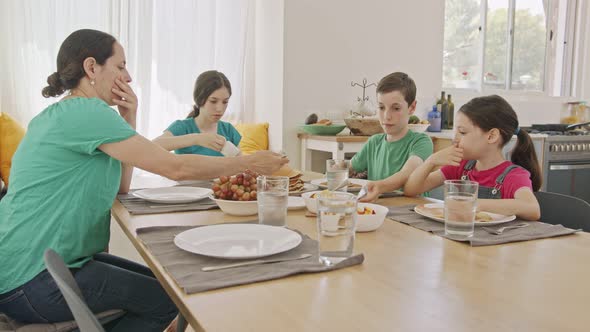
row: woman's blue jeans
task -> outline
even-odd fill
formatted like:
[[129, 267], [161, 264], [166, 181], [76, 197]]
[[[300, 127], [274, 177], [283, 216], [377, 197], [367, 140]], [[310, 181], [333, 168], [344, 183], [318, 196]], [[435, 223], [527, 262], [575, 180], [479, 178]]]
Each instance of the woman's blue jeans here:
[[[104, 253], [100, 253], [82, 267], [71, 270], [88, 306], [93, 312], [97, 313], [113, 309], [120, 309], [125, 310], [126, 314], [115, 321], [108, 323], [105, 328], [111, 331], [163, 331], [178, 314], [177, 309], [149, 268], [122, 258]], [[0, 311], [12, 318], [23, 323], [43, 323], [69, 321], [74, 319], [61, 292], [48, 271], [44, 270], [33, 279], [22, 286], [0, 295]]]

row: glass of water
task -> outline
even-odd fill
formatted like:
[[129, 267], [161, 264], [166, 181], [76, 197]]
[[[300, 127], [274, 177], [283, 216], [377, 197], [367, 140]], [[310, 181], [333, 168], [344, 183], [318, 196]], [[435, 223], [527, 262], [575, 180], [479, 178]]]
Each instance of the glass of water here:
[[474, 235], [474, 223], [476, 211], [476, 207], [478, 192], [478, 182], [462, 180], [448, 180], [444, 182], [444, 208], [445, 230], [445, 235], [451, 235], [468, 238]]
[[317, 217], [318, 233], [319, 255], [319, 262], [327, 266], [334, 265], [348, 257], [352, 256], [355, 236], [355, 232], [357, 213], [357, 202], [356, 195], [340, 192], [323, 192], [317, 197], [318, 210]]
[[259, 223], [261, 224], [284, 227], [286, 223], [288, 200], [289, 182], [289, 178], [285, 176], [257, 176], [257, 190], [258, 212]]
[[[350, 165], [350, 160], [329, 159], [326, 162], [327, 189], [331, 191], [335, 189], [344, 182], [348, 180]], [[347, 185], [337, 190], [345, 192], [347, 191]]]

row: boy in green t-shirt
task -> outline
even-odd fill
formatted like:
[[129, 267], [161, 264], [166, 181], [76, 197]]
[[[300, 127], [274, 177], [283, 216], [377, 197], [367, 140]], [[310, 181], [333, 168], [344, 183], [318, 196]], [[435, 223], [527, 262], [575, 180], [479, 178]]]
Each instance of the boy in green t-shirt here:
[[413, 132], [407, 126], [409, 118], [416, 110], [416, 86], [412, 78], [401, 72], [396, 72], [386, 76], [379, 81], [377, 88], [377, 97], [379, 108], [378, 112], [380, 123], [384, 130], [384, 134], [378, 134], [371, 136], [359, 153], [354, 156], [351, 162], [353, 170], [357, 172], [367, 171], [369, 180], [368, 187], [368, 194], [360, 201], [372, 201], [378, 198], [381, 193], [396, 190], [402, 188], [412, 172], [433, 152], [433, 144], [431, 140], [426, 134]]

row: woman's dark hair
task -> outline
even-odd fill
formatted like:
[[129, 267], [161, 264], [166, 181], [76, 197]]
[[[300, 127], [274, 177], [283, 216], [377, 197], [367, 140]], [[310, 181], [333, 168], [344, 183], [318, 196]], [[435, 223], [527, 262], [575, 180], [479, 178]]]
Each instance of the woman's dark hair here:
[[511, 154], [511, 161], [515, 164], [527, 169], [531, 175], [532, 186], [534, 191], [538, 191], [542, 184], [541, 171], [532, 140], [526, 131], [520, 129], [516, 113], [508, 102], [498, 95], [491, 95], [472, 99], [458, 110], [469, 118], [475, 125], [485, 131], [488, 131], [495, 128], [499, 130], [502, 141], [502, 146], [506, 145], [515, 133], [517, 136], [517, 142]]
[[232, 92], [231, 85], [225, 74], [215, 70], [210, 70], [200, 74], [196, 80], [193, 93], [193, 97], [195, 104], [192, 111], [187, 116], [187, 118], [193, 118], [198, 116], [200, 112], [199, 108], [204, 105], [211, 94], [215, 91], [223, 87], [226, 87], [231, 97]]
[[113, 46], [116, 41], [114, 37], [106, 33], [100, 31], [88, 29], [82, 29], [74, 32], [67, 37], [62, 44], [58, 53], [57, 60], [57, 72], [50, 75], [47, 79], [48, 86], [42, 89], [42, 94], [45, 98], [58, 96], [62, 94], [67, 90], [77, 87], [80, 81], [85, 75], [83, 64], [84, 60], [90, 57], [94, 58], [99, 65], [104, 65], [107, 59], [113, 55]]
[[415, 100], [416, 98], [416, 93], [417, 89], [414, 80], [405, 73], [401, 72], [394, 72], [382, 78], [379, 82], [377, 86], [376, 92], [379, 94], [390, 93], [388, 92], [399, 91], [403, 96], [409, 107]]

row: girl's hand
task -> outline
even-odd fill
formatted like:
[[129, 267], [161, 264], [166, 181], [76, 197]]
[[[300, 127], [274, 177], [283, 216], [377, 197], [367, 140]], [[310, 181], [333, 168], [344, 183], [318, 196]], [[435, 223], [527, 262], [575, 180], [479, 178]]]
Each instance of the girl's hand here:
[[427, 160], [435, 166], [443, 166], [448, 165], [455, 166], [459, 166], [461, 161], [463, 158], [463, 149], [454, 145], [447, 148], [441, 150], [434, 154], [430, 156]]
[[202, 133], [198, 134], [195, 134], [195, 145], [199, 145], [216, 151], [221, 151], [226, 141], [225, 137], [217, 134], [211, 133]]
[[358, 201], [363, 202], [372, 202], [378, 199], [381, 192], [380, 186], [378, 181], [369, 181], [367, 184], [367, 194]]
[[135, 126], [136, 122], [136, 115], [138, 106], [138, 102], [137, 97], [134, 92], [129, 85], [129, 84], [120, 78], [115, 80], [115, 86], [111, 91], [120, 98], [113, 98], [113, 103], [117, 106], [120, 114], [130, 125]]

